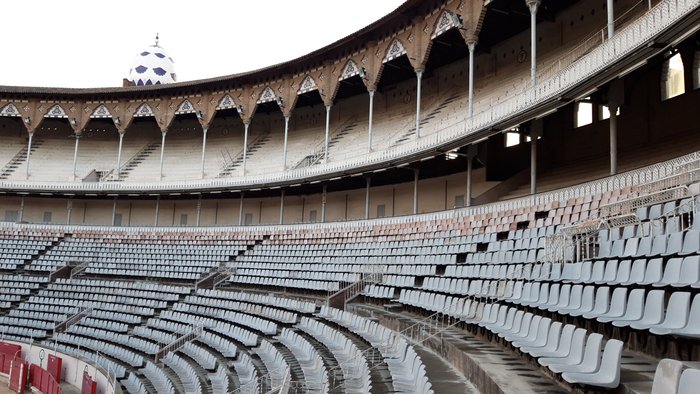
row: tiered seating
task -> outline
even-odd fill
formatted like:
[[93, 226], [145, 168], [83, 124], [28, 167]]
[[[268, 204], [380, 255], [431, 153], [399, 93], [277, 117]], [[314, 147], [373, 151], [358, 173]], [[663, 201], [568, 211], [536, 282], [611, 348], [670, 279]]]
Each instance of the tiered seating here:
[[3, 228], [0, 232], [0, 270], [15, 270], [21, 265], [27, 262], [59, 240], [62, 235], [60, 232], [52, 231], [41, 231], [19, 232]]

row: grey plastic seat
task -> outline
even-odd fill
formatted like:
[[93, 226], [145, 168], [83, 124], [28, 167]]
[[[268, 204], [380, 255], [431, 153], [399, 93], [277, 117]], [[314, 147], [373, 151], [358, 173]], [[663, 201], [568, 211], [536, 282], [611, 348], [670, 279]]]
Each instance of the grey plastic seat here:
[[630, 238], [625, 241], [624, 249], [622, 253], [617, 256], [626, 257], [630, 257], [636, 255], [638, 247], [639, 242], [639, 238], [633, 237], [635, 238]]
[[633, 256], [634, 257], [642, 257], [647, 256], [651, 254], [652, 243], [653, 239], [652, 237], [642, 237], [639, 242], [636, 252]]
[[651, 249], [650, 256], [656, 256], [664, 254], [666, 251], [666, 247], [667, 239], [666, 235], [658, 235], [654, 236]]
[[631, 270], [631, 266], [632, 262], [628, 259], [619, 261], [617, 265], [617, 269], [616, 276], [611, 280], [606, 283], [610, 285], [614, 285], [622, 283], [628, 281], [630, 276]]
[[659, 327], [654, 332], [658, 334], [670, 334], [696, 338], [700, 338], [700, 295], [695, 295], [692, 302], [687, 321], [684, 327], [673, 329], [673, 328], [665, 330]]
[[549, 305], [549, 304], [545, 306], [548, 311], [553, 312], [566, 307], [569, 305], [572, 285], [568, 284], [563, 284], [560, 288], [558, 299], [554, 305]]
[[669, 235], [666, 247], [666, 251], [661, 254], [664, 256], [674, 255], [682, 251], [683, 246], [683, 238], [684, 234], [681, 232], [674, 232]]
[[518, 310], [514, 316], [513, 322], [509, 326], [505, 326], [498, 329], [495, 333], [497, 333], [499, 337], [504, 337], [505, 334], [513, 332], [521, 327], [523, 318], [526, 314], [523, 310]]
[[614, 323], [622, 322], [637, 321], [643, 317], [644, 307], [644, 297], [645, 293], [644, 289], [635, 288], [630, 291], [625, 312], [621, 317], [609, 319], [601, 318], [597, 319], [602, 322], [612, 321], [614, 326], [620, 326]]
[[646, 268], [646, 259], [635, 259], [632, 263], [628, 279], [620, 284], [624, 285], [628, 285], [641, 283], [644, 279]]
[[[575, 311], [581, 309], [582, 304], [584, 297], [584, 289], [585, 289], [583, 285], [572, 285], [570, 293], [568, 300], [568, 304], [556, 310], [560, 314], [566, 315], [571, 311]], [[586, 288], [590, 288], [585, 295], [588, 298], [593, 299], [594, 286], [586, 286]]]
[[[563, 357], [567, 356], [570, 350], [571, 344], [576, 328], [574, 324], [560, 325], [557, 329], [556, 325], [558, 322], [552, 324], [546, 346], [538, 348], [527, 348], [529, 354], [534, 357]], [[553, 337], [555, 333], [557, 337]]]
[[[504, 339], [512, 343], [523, 340], [531, 336], [534, 337], [537, 333], [538, 328], [543, 317], [539, 315], [534, 315], [527, 326], [510, 336], [504, 336]], [[525, 320], [522, 321], [525, 323]]]
[[517, 348], [521, 348], [527, 346], [540, 346], [545, 344], [551, 323], [551, 319], [547, 318], [542, 318], [536, 327], [531, 327], [530, 331], [527, 337], [522, 339], [513, 341], [512, 345]]
[[698, 387], [700, 387], [700, 370], [696, 369], [687, 369], [682, 372], [679, 382], [677, 394], [697, 394], [698, 390]]
[[580, 310], [578, 311], [573, 311], [569, 312], [569, 315], [574, 316], [584, 316], [588, 314], [595, 316], [602, 314], [606, 312], [609, 304], [610, 288], [606, 286], [596, 288], [595, 298], [593, 300], [589, 299], [585, 299]]
[[551, 370], [556, 373], [572, 372], [581, 373], [592, 373], [598, 370], [600, 363], [600, 356], [602, 345], [602, 335], [597, 333], [592, 333], [587, 338], [583, 356], [579, 364], [551, 364], [546, 366]]
[[690, 292], [675, 292], [671, 294], [666, 310], [666, 314], [664, 320], [661, 324], [649, 328], [650, 332], [659, 335], [665, 335], [675, 330], [680, 329], [686, 326], [688, 320], [690, 301]]
[[615, 339], [607, 340], [599, 366], [593, 373], [570, 372], [564, 372], [561, 377], [568, 382], [573, 383], [592, 386], [608, 388], [614, 388], [619, 385], [620, 375], [621, 358], [623, 347], [623, 342]]
[[[533, 352], [542, 351], [552, 351], [556, 350], [561, 333], [563, 323], [559, 322], [552, 322], [549, 326], [546, 334], [544, 338], [542, 339], [538, 337], [538, 339], [529, 345], [520, 347], [521, 351], [528, 354], [533, 354]], [[539, 326], [542, 327], [542, 324]]]
[[602, 307], [598, 306], [598, 300], [596, 300], [596, 307], [600, 308], [583, 315], [584, 318], [592, 319], [602, 316], [620, 317], [623, 313], [626, 305], [627, 293], [627, 288], [619, 287], [613, 290], [609, 305]]
[[678, 281], [674, 283], [670, 283], [671, 286], [678, 287], [682, 287], [691, 285], [696, 283], [700, 281], [700, 256], [695, 255], [693, 256], [686, 256], [683, 260], [680, 267], [680, 272]]
[[602, 282], [604, 276], [605, 270], [605, 260], [596, 260], [593, 264], [590, 277], [586, 281], [585, 283], [597, 283]]
[[647, 285], [659, 282], [662, 278], [663, 274], [663, 260], [660, 258], [649, 259], [647, 263], [645, 275], [643, 281], [638, 284], [642, 285]]
[[547, 366], [556, 364], [561, 365], [575, 365], [580, 363], [583, 358], [583, 355], [587, 338], [585, 329], [581, 328], [577, 328], [574, 332], [572, 339], [569, 345], [569, 349], [565, 353], [565, 349], [558, 349], [557, 355], [548, 357], [541, 357], [537, 360], [540, 365]]
[[535, 316], [531, 313], [527, 312], [522, 318], [519, 325], [513, 327], [513, 330], [499, 334], [499, 336], [510, 342], [511, 341], [521, 335], [522, 337], [526, 336], [532, 321]]
[[524, 313], [524, 311], [519, 310], [516, 308], [510, 308], [504, 324], [500, 326], [491, 327], [490, 330], [494, 333], [498, 334], [498, 333], [510, 331], [514, 326], [515, 322], [520, 322]]
[[611, 282], [615, 279], [617, 275], [618, 265], [618, 259], [611, 259], [606, 262], [603, 277], [599, 280], [594, 283], [599, 284], [603, 284]]
[[679, 383], [683, 369], [683, 363], [677, 360], [665, 358], [659, 361], [657, 366], [652, 384], [651, 394], [662, 394], [677, 393]]
[[667, 262], [664, 268], [663, 276], [660, 281], [651, 284], [656, 287], [664, 287], [671, 284], [676, 283], [680, 280], [682, 258], [670, 258]]
[[691, 230], [687, 231], [683, 240], [683, 246], [680, 252], [677, 253], [680, 255], [686, 255], [700, 252], [700, 230]]
[[[604, 314], [597, 317], [598, 322], [610, 322], [620, 318], [624, 318], [626, 312], [628, 308], [629, 300], [643, 300], [644, 290], [642, 289], [634, 289], [628, 293], [626, 288], [621, 287], [614, 289], [609, 310]], [[639, 308], [639, 314], [641, 315], [642, 308]]]
[[637, 330], [646, 329], [659, 324], [663, 321], [664, 313], [665, 292], [662, 290], [650, 290], [647, 294], [643, 312], [641, 318], [637, 320], [622, 320], [620, 319], [613, 322], [613, 325], [620, 327], [629, 326]]

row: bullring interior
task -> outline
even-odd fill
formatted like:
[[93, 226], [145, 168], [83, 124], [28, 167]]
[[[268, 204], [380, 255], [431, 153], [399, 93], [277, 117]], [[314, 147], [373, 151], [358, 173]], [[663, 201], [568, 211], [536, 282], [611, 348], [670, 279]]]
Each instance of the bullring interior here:
[[[565, 392], [696, 393], [700, 377], [700, 226], [694, 216], [700, 212], [700, 0], [408, 0], [391, 13], [351, 35], [297, 59], [241, 74], [159, 85], [77, 89], [0, 86], [0, 387], [11, 386], [20, 366], [32, 364], [28, 384], [44, 392], [160, 393], [561, 393]], [[46, 352], [63, 360], [62, 366], [45, 374], [59, 383], [48, 388], [38, 377], [47, 366]]]

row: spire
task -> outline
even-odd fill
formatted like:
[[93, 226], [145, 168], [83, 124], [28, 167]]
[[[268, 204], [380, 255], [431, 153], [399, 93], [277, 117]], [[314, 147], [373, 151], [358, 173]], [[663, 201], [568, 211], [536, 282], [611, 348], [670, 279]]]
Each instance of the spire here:
[[159, 40], [159, 35], [160, 34], [156, 33], [155, 42], [155, 46], [158, 46]]

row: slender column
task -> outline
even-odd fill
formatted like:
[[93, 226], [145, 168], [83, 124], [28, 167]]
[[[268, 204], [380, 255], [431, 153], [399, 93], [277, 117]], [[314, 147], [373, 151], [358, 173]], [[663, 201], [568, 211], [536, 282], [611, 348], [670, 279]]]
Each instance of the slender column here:
[[416, 70], [417, 83], [416, 98], [416, 120], [415, 124], [416, 138], [420, 138], [420, 123], [421, 101], [421, 85], [423, 70]]
[[326, 220], [326, 215], [327, 195], [327, 186], [328, 185], [324, 184], [322, 190], [321, 218], [321, 222], [325, 222]]
[[119, 135], [118, 152], [117, 159], [116, 168], [115, 166], [116, 174], [116, 178], [118, 179], [120, 178], [121, 164], [121, 159], [123, 142], [124, 132], [119, 131]]
[[419, 173], [419, 169], [417, 168], [415, 169], [414, 170], [414, 182], [413, 203], [413, 214], [417, 214], [418, 208], [418, 187]]
[[372, 132], [373, 124], [373, 107], [374, 95], [375, 91], [373, 90], [369, 90], [369, 111], [368, 134], [368, 152], [372, 152], [372, 140], [373, 136]]
[[365, 219], [369, 219], [369, 211], [370, 197], [370, 193], [371, 177], [368, 176], [366, 179], [366, 189], [365, 210]]
[[156, 199], [155, 215], [154, 226], [158, 227], [159, 217], [159, 211], [160, 195], [158, 195]]
[[203, 140], [202, 145], [201, 166], [201, 176], [203, 180], [205, 176], [205, 155], [206, 151], [207, 133], [208, 129], [207, 127], [203, 127]]
[[473, 113], [473, 107], [474, 85], [474, 56], [476, 41], [471, 41], [467, 43], [469, 51], [469, 69], [468, 84], [469, 82], [468, 91], [468, 117], [472, 117]]
[[283, 162], [283, 169], [286, 170], [287, 168], [288, 143], [289, 119], [289, 116], [285, 116], [284, 119], [285, 123], [284, 136], [284, 141]]
[[115, 224], [116, 213], [117, 197], [115, 196], [113, 200], [113, 207], [112, 214], [111, 225], [114, 226]]
[[285, 190], [283, 189], [281, 190], [280, 209], [280, 214], [279, 223], [280, 225], [283, 224], [284, 220], [284, 206]]
[[324, 150], [324, 163], [327, 163], [328, 157], [328, 148], [329, 138], [330, 116], [331, 104], [326, 104], [325, 109], [326, 107], [326, 118], [325, 129]]
[[161, 181], [163, 177], [163, 164], [164, 158], [165, 140], [167, 131], [162, 131], [161, 147], [160, 158], [160, 168], [159, 177]]
[[34, 132], [30, 132], [29, 135], [28, 146], [26, 156], [27, 154], [27, 161], [25, 179], [28, 179], [29, 175], [30, 162], [32, 145], [33, 136]]
[[607, 6], [606, 4], [607, 12], [607, 25], [608, 39], [612, 38], [614, 34], [614, 0], [607, 0]]
[[23, 196], [21, 196], [20, 200], [20, 204], [18, 218], [18, 222], [22, 222], [23, 221], [23, 217], [25, 202], [25, 197]]
[[243, 225], [243, 219], [244, 201], [244, 193], [242, 192], [241, 194], [239, 208], [239, 226]]
[[536, 84], [537, 80], [536, 72], [537, 72], [536, 62], [537, 60], [536, 51], [536, 44], [537, 40], [536, 27], [536, 16], [538, 7], [540, 3], [540, 0], [526, 0], [526, 3], [530, 11], [531, 19], [531, 29], [530, 27], [531, 35], [531, 80], [533, 88]]
[[202, 199], [202, 195], [200, 194], [198, 198], [196, 210], [196, 226], [199, 226], [200, 224], [201, 211]]
[[243, 175], [245, 175], [246, 171], [247, 153], [248, 137], [249, 123], [245, 121], [244, 126], [244, 137], [243, 158], [243, 164], [242, 162]]
[[72, 206], [72, 199], [69, 199], [67, 203], [67, 219], [66, 224], [69, 225], [71, 224], [71, 219], [73, 207]]
[[611, 104], [609, 106], [610, 115], [609, 122], [610, 131], [609, 129], [610, 139], [610, 174], [614, 176], [617, 172], [617, 109], [618, 109], [617, 105]]
[[73, 180], [77, 179], [76, 178], [77, 160], [77, 158], [78, 151], [80, 136], [80, 134], [75, 134], [75, 145], [74, 149], [73, 168]]
[[534, 134], [532, 134], [531, 137], [531, 186], [530, 190], [531, 194], [535, 194], [537, 189], [537, 136]]
[[474, 154], [472, 154], [472, 145], [470, 145], [468, 149], [467, 158], [467, 188], [465, 200], [465, 206], [471, 206], [472, 194], [472, 180], [473, 162]]

